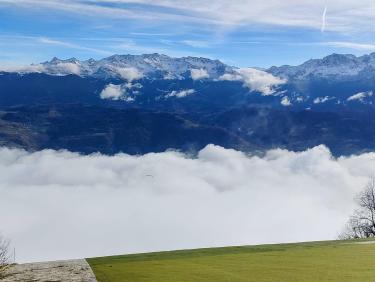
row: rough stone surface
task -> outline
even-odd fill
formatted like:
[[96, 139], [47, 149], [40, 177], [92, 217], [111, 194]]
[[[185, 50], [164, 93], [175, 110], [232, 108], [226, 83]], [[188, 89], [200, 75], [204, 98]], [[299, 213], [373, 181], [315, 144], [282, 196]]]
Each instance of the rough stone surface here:
[[97, 281], [89, 265], [83, 258], [82, 260], [55, 261], [51, 262], [35, 263], [21, 264], [12, 266], [8, 271], [6, 277], [0, 280], [2, 282], [23, 282], [27, 281], [34, 282], [93, 282]]

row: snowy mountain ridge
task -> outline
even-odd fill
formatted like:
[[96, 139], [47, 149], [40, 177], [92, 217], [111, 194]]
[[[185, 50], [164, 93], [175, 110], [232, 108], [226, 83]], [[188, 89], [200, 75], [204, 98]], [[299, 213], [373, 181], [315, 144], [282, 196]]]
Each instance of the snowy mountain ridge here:
[[165, 55], [157, 54], [145, 54], [143, 55], [115, 55], [99, 60], [90, 59], [85, 61], [80, 61], [74, 58], [63, 60], [56, 58], [38, 65], [32, 65], [35, 69], [39, 68], [43, 72], [53, 75], [61, 75], [74, 74], [82, 76], [91, 76], [101, 78], [111, 78], [118, 77], [130, 81], [139, 79], [143, 77], [161, 79], [183, 79], [189, 77], [193, 79], [217, 79], [224, 74], [233, 72], [233, 68], [226, 65], [218, 60], [213, 60], [205, 58], [191, 57], [173, 58]]
[[[98, 60], [91, 59], [81, 61], [75, 58], [65, 59], [52, 58], [54, 59], [38, 64], [4, 70], [8, 72], [30, 73], [35, 72], [44, 73], [52, 75], [64, 75], [73, 74], [85, 77], [90, 76], [103, 79], [116, 78], [123, 79], [129, 81], [136, 80], [141, 78], [160, 79], [183, 79], [190, 78], [194, 80], [207, 79], [215, 80], [228, 78], [228, 75], [238, 75], [240, 68], [233, 67], [225, 64], [220, 61], [201, 57], [188, 57], [174, 58], [163, 54], [153, 53], [155, 54], [131, 55], [115, 55]], [[268, 73], [276, 77], [289, 80], [306, 80], [316, 78], [323, 78], [340, 80], [350, 78], [356, 76], [375, 76], [375, 52], [367, 55], [359, 56], [348, 54], [333, 54], [320, 59], [312, 59], [296, 66], [285, 65], [278, 67], [274, 66], [266, 70], [263, 69], [251, 68]]]
[[286, 65], [278, 67], [271, 67], [266, 71], [280, 77], [291, 79], [301, 80], [319, 77], [320, 78], [330, 78], [341, 79], [375, 72], [375, 52], [370, 54], [358, 57], [350, 54], [334, 54], [327, 56], [322, 59], [311, 59], [298, 66], [292, 66]]

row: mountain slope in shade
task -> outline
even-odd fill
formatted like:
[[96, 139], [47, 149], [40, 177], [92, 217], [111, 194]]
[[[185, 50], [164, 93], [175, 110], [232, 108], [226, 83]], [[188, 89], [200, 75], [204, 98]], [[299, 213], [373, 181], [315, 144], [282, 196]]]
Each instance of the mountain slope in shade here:
[[103, 107], [96, 107], [73, 104], [67, 105], [24, 107], [18, 107], [1, 112], [0, 121], [0, 144], [4, 146], [23, 148], [29, 150], [54, 149], [65, 149], [86, 154], [96, 152], [111, 154], [122, 152], [133, 154], [142, 154], [152, 152], [162, 152], [169, 149], [174, 149], [195, 152], [212, 143], [228, 148], [235, 148], [239, 150], [254, 150], [255, 148], [238, 136], [223, 128], [201, 124], [173, 114], [132, 109], [128, 110], [120, 110]]
[[140, 154], [152, 152], [162, 152], [169, 149], [175, 149], [194, 153], [210, 144], [258, 154], [271, 149], [280, 148], [296, 151], [302, 151], [323, 144], [327, 146], [335, 156], [356, 154], [375, 150], [375, 114], [337, 113], [281, 110], [255, 107], [234, 109], [209, 113], [196, 113], [181, 115], [161, 112], [132, 109], [123, 110], [111, 108], [74, 104], [67, 105], [16, 107], [0, 113], [0, 146], [18, 147], [33, 151], [43, 149], [65, 149], [86, 154], [96, 152], [111, 154], [122, 152], [133, 154]]

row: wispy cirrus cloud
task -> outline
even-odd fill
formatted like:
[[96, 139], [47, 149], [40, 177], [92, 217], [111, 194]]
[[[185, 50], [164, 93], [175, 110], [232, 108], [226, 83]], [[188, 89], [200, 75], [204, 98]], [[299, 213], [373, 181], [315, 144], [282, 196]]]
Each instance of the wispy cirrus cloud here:
[[171, 36], [174, 34], [168, 33], [158, 33], [142, 32], [132, 32], [129, 34], [137, 36], [147, 37], [151, 36], [152, 37], [167, 36]]
[[[71, 14], [82, 14], [88, 17], [97, 17], [104, 18], [145, 20], [169, 22], [171, 21], [180, 22], [184, 21], [203, 22], [215, 24], [219, 24], [218, 20], [206, 18], [199, 18], [193, 15], [176, 13], [172, 11], [161, 11], [155, 8], [161, 7], [158, 3], [139, 1], [88, 1], [68, 0], [64, 1], [50, 0], [38, 1], [40, 0], [21, 0], [17, 1], [7, 0], [0, 0], [0, 5], [15, 6], [21, 8], [34, 9], [59, 10], [67, 12]], [[139, 4], [141, 5], [136, 7], [132, 6], [128, 7], [119, 5], [122, 4]], [[150, 5], [155, 7], [154, 9], [150, 9]]]
[[[62, 1], [51, 0], [0, 0], [0, 25], [8, 26], [2, 33], [38, 36], [44, 38], [32, 42], [43, 45], [42, 52], [35, 46], [30, 46], [27, 52], [35, 57], [34, 61], [46, 60], [53, 56], [86, 58], [117, 53], [165, 53], [172, 56], [202, 56], [219, 59], [243, 67], [255, 66], [266, 67], [273, 65], [301, 63], [311, 58], [324, 56], [331, 52], [340, 52], [340, 49], [351, 49], [357, 56], [373, 49], [372, 44], [352, 43], [371, 41], [375, 27], [371, 24], [375, 19], [375, 2], [368, 0], [359, 0], [354, 2], [350, 0], [272, 0], [268, 1], [254, 0], [213, 1], [183, 0], [69, 0]], [[5, 54], [18, 49], [19, 57], [25, 58], [23, 49], [18, 47], [27, 44], [21, 40], [0, 46], [0, 52]], [[21, 22], [30, 25], [26, 33], [17, 22]], [[313, 42], [302, 50], [300, 42]]]
[[92, 52], [105, 55], [110, 55], [113, 53], [112, 52], [95, 48], [87, 47], [71, 43], [59, 40], [57, 40], [45, 37], [36, 37], [35, 40], [40, 43], [50, 45], [55, 45], [64, 47], [69, 48], [75, 49]]
[[327, 12], [327, 6], [325, 6], [323, 11], [322, 20], [321, 32], [324, 33], [326, 28], [326, 22], [327, 18], [326, 20]]
[[120, 17], [132, 19], [138, 19], [162, 21], [186, 21], [224, 26], [244, 26], [252, 24], [263, 24], [310, 28], [325, 31], [345, 31], [358, 29], [365, 22], [372, 22], [375, 18], [375, 2], [367, 0], [354, 1], [346, 0], [330, 0], [330, 20], [329, 25], [326, 24], [327, 16], [327, 9], [326, 0], [298, 0], [274, 0], [270, 1], [252, 0], [236, 0], [228, 2], [224, 0], [212, 1], [184, 0], [186, 1], [174, 0], [89, 0], [84, 1], [72, 0], [61, 1], [53, 0], [38, 1], [34, 0], [21, 0], [17, 1], [5, 0], [0, 0], [0, 4], [31, 8], [63, 10], [73, 13], [90, 14], [96, 17]]
[[208, 48], [210, 47], [210, 43], [207, 41], [190, 40], [184, 40], [180, 42], [182, 43], [189, 46], [196, 48]]
[[318, 43], [325, 46], [326, 46], [338, 48], [344, 48], [357, 50], [364, 51], [371, 51], [375, 50], [375, 44], [362, 43], [352, 42], [337, 41], [333, 41], [331, 42], [326, 42]]
[[113, 53], [108, 50], [106, 50], [95, 48], [89, 47], [75, 43], [73, 43], [59, 39], [52, 38], [41, 36], [14, 35], [0, 34], [0, 37], [3, 42], [7, 42], [11, 41], [14, 42], [18, 42], [22, 44], [30, 44], [30, 43], [34, 44], [47, 45], [58, 46], [66, 48], [79, 50], [86, 51], [103, 55], [109, 55]]

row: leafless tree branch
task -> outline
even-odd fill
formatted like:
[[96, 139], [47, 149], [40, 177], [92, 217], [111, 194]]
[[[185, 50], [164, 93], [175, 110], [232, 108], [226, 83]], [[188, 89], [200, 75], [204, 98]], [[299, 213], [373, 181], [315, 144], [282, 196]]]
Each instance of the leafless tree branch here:
[[341, 239], [351, 239], [368, 238], [375, 237], [375, 178], [372, 178], [361, 193], [357, 196], [356, 200], [359, 207], [350, 218], [344, 231], [339, 237]]
[[0, 279], [4, 274], [5, 272], [8, 267], [10, 262], [10, 258], [9, 249], [10, 244], [9, 240], [5, 239], [4, 237], [0, 235]]

